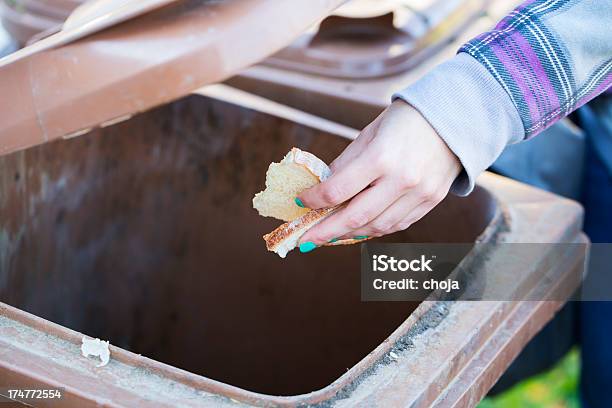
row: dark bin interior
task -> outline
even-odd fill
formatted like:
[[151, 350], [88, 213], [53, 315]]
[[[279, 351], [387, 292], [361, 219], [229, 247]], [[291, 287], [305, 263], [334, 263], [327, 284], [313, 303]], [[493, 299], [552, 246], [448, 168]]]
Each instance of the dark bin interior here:
[[[270, 161], [279, 161], [292, 145], [313, 152], [329, 162], [348, 144], [346, 140], [274, 117], [199, 96], [191, 96], [121, 123], [74, 139], [55, 142], [0, 158], [0, 301], [113, 344], [175, 366], [246, 389], [270, 394], [287, 395], [309, 392], [328, 385], [375, 348], [413, 311], [417, 304], [398, 302], [360, 302], [359, 246], [318, 249], [306, 256], [292, 251], [284, 261], [266, 250], [261, 236], [276, 227], [280, 222], [258, 216], [251, 206], [252, 195], [263, 188], [265, 172]], [[478, 190], [468, 198], [449, 197], [440, 207], [408, 231], [386, 238], [396, 242], [473, 242], [490, 221], [495, 203], [486, 191]]]

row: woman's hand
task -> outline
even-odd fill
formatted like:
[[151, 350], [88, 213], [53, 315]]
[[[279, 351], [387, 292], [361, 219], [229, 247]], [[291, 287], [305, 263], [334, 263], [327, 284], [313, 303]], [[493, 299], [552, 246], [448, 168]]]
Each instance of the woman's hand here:
[[369, 125], [359, 135], [330, 166], [333, 173], [329, 179], [305, 191], [298, 197], [306, 207], [313, 209], [330, 207], [347, 202], [345, 207], [308, 231], [301, 239], [301, 251], [306, 252], [333, 239], [377, 237], [405, 229], [424, 216], [446, 196], [453, 182], [462, 168], [458, 159], [419, 112], [403, 101], [397, 100]]

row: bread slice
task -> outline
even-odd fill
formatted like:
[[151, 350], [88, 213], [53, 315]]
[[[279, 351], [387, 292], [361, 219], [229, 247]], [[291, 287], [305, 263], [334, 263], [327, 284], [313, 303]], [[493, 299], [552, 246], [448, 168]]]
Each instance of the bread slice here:
[[284, 223], [273, 231], [263, 236], [268, 250], [277, 253], [281, 258], [285, 258], [286, 254], [297, 246], [299, 239], [311, 228], [336, 211], [338, 207], [311, 210], [300, 217], [290, 222]]
[[[273, 231], [263, 236], [268, 250], [277, 253], [281, 258], [285, 258], [286, 254], [297, 246], [299, 239], [311, 228], [342, 208], [342, 205], [330, 208], [311, 210], [297, 206], [294, 201], [295, 197], [305, 190], [326, 179], [331, 175], [331, 171], [325, 163], [312, 154], [293, 147], [280, 163], [272, 163], [266, 174], [266, 189], [255, 196], [253, 200], [253, 205], [262, 216], [268, 216], [287, 221]], [[347, 245], [362, 242], [364, 240], [345, 239], [325, 244], [325, 246]]]
[[263, 216], [276, 218], [285, 221], [291, 221], [306, 214], [310, 209], [298, 207], [294, 200], [298, 194], [326, 179], [331, 175], [331, 171], [325, 163], [312, 154], [293, 147], [280, 163], [271, 163], [266, 174], [266, 187], [264, 191], [257, 193], [253, 199], [253, 207]]
[[[290, 222], [284, 223], [273, 231], [263, 236], [268, 250], [277, 253], [281, 258], [285, 258], [286, 254], [297, 246], [299, 240], [308, 230], [339, 210], [344, 206], [342, 205], [336, 207], [311, 210], [304, 215]], [[368, 238], [359, 240], [353, 239], [347, 239], [326, 243], [324, 246], [348, 245], [362, 242]]]

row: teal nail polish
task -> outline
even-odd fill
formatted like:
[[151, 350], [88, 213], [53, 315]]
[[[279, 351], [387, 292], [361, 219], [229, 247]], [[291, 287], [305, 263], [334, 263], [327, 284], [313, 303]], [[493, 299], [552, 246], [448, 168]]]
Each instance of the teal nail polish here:
[[315, 244], [312, 242], [305, 242], [301, 244], [300, 244], [299, 248], [301, 253], [307, 253], [317, 248], [316, 244]]
[[366, 239], [369, 237], [364, 235], [358, 235], [360, 236], [355, 236], [354, 239], [359, 240]]
[[334, 238], [330, 240], [329, 243], [334, 243], [338, 241], [340, 239], [338, 238]]
[[294, 200], [296, 204], [296, 205], [302, 208], [306, 208], [305, 207], [302, 201], [297, 197], [296, 196]]

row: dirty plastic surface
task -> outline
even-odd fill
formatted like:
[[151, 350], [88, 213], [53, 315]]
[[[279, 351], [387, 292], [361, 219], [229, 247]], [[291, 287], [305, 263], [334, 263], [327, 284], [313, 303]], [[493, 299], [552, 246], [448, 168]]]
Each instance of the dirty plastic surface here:
[[[106, 23], [105, 17], [99, 17], [84, 26], [67, 30], [39, 41], [0, 60], [0, 88], [4, 92], [0, 102], [0, 154], [7, 154], [60, 138], [81, 135], [96, 127], [103, 127], [125, 120], [131, 116], [185, 96], [204, 85], [217, 83], [279, 50], [309, 26], [334, 10], [343, 0], [296, 0], [291, 3], [268, 0], [216, 1], [188, 0], [150, 0], [150, 4], [175, 3], [99, 31]], [[108, 16], [114, 22], [135, 14], [141, 6]], [[257, 41], [244, 41], [250, 33], [257, 33]], [[96, 32], [81, 39], [81, 34]]]
[[[262, 188], [268, 163], [279, 160], [293, 145], [312, 152], [329, 162], [347, 145], [347, 140], [283, 120], [200, 96], [193, 96], [75, 139], [57, 141], [0, 158], [0, 301], [154, 359], [242, 388], [277, 395], [307, 393], [329, 384], [380, 344], [417, 306], [413, 303], [364, 303], [360, 301], [359, 246], [323, 248], [306, 255], [291, 253], [284, 261], [266, 250], [261, 236], [278, 225], [278, 221], [262, 218], [251, 208], [251, 197]], [[488, 224], [495, 208], [491, 196], [480, 188], [468, 198], [451, 197], [409, 231], [386, 238], [395, 242], [473, 242]]]

